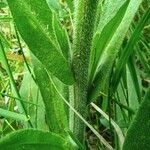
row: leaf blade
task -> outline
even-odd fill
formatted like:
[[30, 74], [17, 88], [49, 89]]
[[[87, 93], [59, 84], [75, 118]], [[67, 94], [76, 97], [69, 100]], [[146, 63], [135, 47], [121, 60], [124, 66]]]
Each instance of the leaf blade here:
[[144, 99], [140, 106], [135, 118], [130, 127], [127, 133], [123, 147], [123, 150], [133, 150], [131, 149], [137, 150], [142, 149], [146, 150], [150, 149], [150, 144], [149, 146], [150, 140], [150, 131], [149, 133], [150, 125], [150, 112], [149, 114], [150, 106], [150, 100], [149, 102], [150, 94], [150, 89], [149, 89], [146, 94]]
[[60, 149], [64, 150], [67, 149], [66, 142], [65, 140], [56, 134], [52, 133], [45, 132], [38, 130], [29, 129], [27, 130], [19, 130], [9, 134], [2, 138], [1, 137], [0, 143], [0, 147], [1, 149], [10, 150], [14, 149], [23, 150], [21, 149], [28, 150], [38, 150], [42, 149], [45, 150], [49, 150], [51, 148], [55, 150], [59, 150]]
[[23, 2], [25, 1], [17, 0], [13, 0], [15, 1], [8, 0], [8, 3], [10, 8], [16, 24], [20, 33], [24, 40], [27, 44], [30, 49], [33, 53], [42, 63], [49, 71], [64, 83], [67, 84], [73, 84], [74, 80], [72, 72], [69, 65], [67, 61], [64, 57], [59, 51], [55, 44], [53, 42], [47, 35], [44, 31], [44, 30], [40, 25], [34, 15], [32, 15], [28, 7], [27, 3]]
[[17, 113], [10, 111], [0, 108], [0, 115], [4, 117], [14, 119], [19, 121], [23, 121], [27, 122], [29, 118], [28, 119], [25, 115]]

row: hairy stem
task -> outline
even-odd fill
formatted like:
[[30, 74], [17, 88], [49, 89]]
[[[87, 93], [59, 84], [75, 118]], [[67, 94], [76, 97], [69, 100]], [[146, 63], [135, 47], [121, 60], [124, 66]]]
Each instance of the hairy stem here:
[[[78, 0], [75, 7], [75, 24], [74, 35], [73, 48], [74, 52], [73, 59], [73, 67], [75, 75], [76, 82], [74, 88], [74, 106], [77, 111], [85, 118], [86, 118], [86, 114], [87, 96], [87, 92], [88, 84], [87, 86], [88, 80], [88, 71], [90, 52], [93, 35], [95, 23], [96, 13], [98, 2], [98, 0]], [[74, 133], [81, 143], [83, 143], [84, 139], [85, 127], [83, 122], [76, 116], [74, 116], [74, 118], [73, 123], [74, 121], [73, 131]]]

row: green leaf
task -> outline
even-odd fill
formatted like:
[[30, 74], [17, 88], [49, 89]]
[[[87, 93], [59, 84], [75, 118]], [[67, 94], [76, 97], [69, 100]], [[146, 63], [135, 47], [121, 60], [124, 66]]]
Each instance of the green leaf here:
[[141, 97], [142, 99], [141, 93], [141, 89], [140, 78], [139, 74], [138, 74], [136, 69], [135, 62], [134, 62], [132, 57], [130, 57], [128, 63], [128, 68], [129, 68], [132, 79], [136, 93], [136, 94], [138, 97], [139, 104], [141, 101]]
[[[19, 91], [22, 98], [23, 99], [27, 101], [25, 103], [24, 101], [24, 106], [25, 106], [29, 116], [30, 116], [31, 119], [30, 119], [32, 123], [34, 128], [41, 129], [45, 130], [44, 129], [46, 128], [45, 117], [45, 108], [44, 106], [42, 97], [40, 91], [38, 87], [34, 81], [31, 75], [25, 66], [24, 70], [25, 74], [24, 73], [23, 79], [21, 83], [20, 91]], [[27, 127], [28, 129], [28, 126], [24, 126], [24, 128]], [[37, 105], [32, 105], [35, 104]], [[26, 125], [25, 123], [24, 125]], [[32, 103], [34, 104], [31, 104]]]
[[[58, 17], [55, 12], [50, 9], [52, 9], [51, 7], [49, 8], [46, 2], [46, 0], [28, 0], [28, 5], [31, 7], [31, 11], [34, 13], [36, 18], [42, 26], [47, 34], [51, 39], [53, 39], [54, 44], [55, 44], [60, 51], [61, 52], [62, 52], [64, 56], [68, 61], [68, 59], [70, 56], [70, 50], [68, 36], [65, 30], [62, 26], [60, 22]], [[55, 3], [51, 1], [50, 3]], [[44, 14], [46, 15], [43, 15]]]
[[[37, 57], [32, 56], [33, 69], [35, 74], [36, 79], [38, 87], [39, 87], [43, 100], [45, 106], [46, 114], [46, 118], [50, 131], [53, 132], [58, 133], [64, 135], [62, 136], [66, 135], [66, 132], [63, 130], [68, 128], [68, 123], [67, 116], [65, 110], [64, 103], [60, 97], [57, 93], [52, 84], [50, 78], [51, 78], [49, 74], [45, 68], [43, 66], [36, 58]], [[62, 90], [64, 85], [59, 81], [58, 83], [57, 81], [57, 87], [61, 87], [60, 89]], [[56, 82], [56, 79], [55, 80]]]
[[48, 6], [46, 2], [46, 0], [27, 0], [28, 6], [29, 8], [30, 6], [30, 13], [33, 13], [35, 18], [36, 18], [42, 27], [43, 28], [44, 28], [45, 33], [50, 37], [52, 41], [56, 44], [56, 39], [55, 34], [53, 30], [53, 17], [54, 15], [50, 8]]
[[60, 9], [61, 11], [61, 7], [58, 0], [46, 0], [50, 8], [52, 8], [54, 11], [59, 12]]
[[129, 2], [128, 1], [124, 2], [122, 1], [121, 3], [120, 1], [113, 3], [115, 2], [106, 1], [106, 3], [105, 3], [99, 24], [97, 28], [97, 30], [94, 36], [93, 42], [93, 46], [91, 52], [90, 77], [90, 83], [91, 83], [96, 73], [96, 70], [99, 64], [98, 64], [100, 60], [102, 54], [109, 43], [114, 35], [122, 19], [127, 7]]
[[8, 6], [7, 5], [5, 2], [0, 2], [0, 8], [4, 8]]
[[[117, 64], [115, 71], [113, 82], [113, 85], [117, 86], [121, 76], [122, 72], [123, 69], [128, 60], [129, 57], [132, 53], [134, 49], [133, 48], [133, 47], [136, 43], [140, 37], [141, 33], [141, 32], [148, 21], [150, 17], [150, 7], [145, 13], [144, 15], [138, 24], [133, 33], [127, 45], [123, 51], [121, 56], [118, 61]], [[115, 90], [115, 87], [114, 88]]]
[[[123, 18], [129, 3], [129, 1], [127, 0], [126, 2], [122, 2], [118, 1], [114, 3], [109, 1], [106, 1], [104, 6], [104, 10], [101, 17], [97, 30], [97, 31], [94, 37], [92, 50], [91, 53], [91, 61], [90, 72], [89, 81], [89, 85], [90, 87], [94, 81], [94, 87], [92, 87], [92, 91], [90, 90], [89, 100], [91, 101], [96, 100], [97, 97], [100, 96], [100, 92], [102, 92], [106, 94], [107, 96], [107, 90], [105, 89], [108, 89], [109, 75], [110, 74], [114, 59], [114, 57], [112, 57], [114, 54], [113, 50], [116, 51], [116, 49], [112, 49], [112, 52], [105, 54], [105, 52], [111, 50], [111, 48], [108, 49], [109, 44], [113, 44], [111, 41], [117, 33], [117, 29], [120, 25], [121, 22]], [[107, 62], [103, 62], [107, 56], [108, 54], [109, 56], [109, 58]], [[105, 107], [107, 106], [107, 102], [105, 99], [105, 104], [106, 102]], [[102, 42], [101, 43], [101, 44], [98, 43]], [[116, 39], [118, 38], [117, 36]]]
[[10, 111], [0, 108], [0, 116], [5, 117], [11, 119], [18, 120], [19, 121], [23, 121], [27, 122], [29, 118], [28, 119], [25, 115], [17, 113]]
[[44, 29], [40, 24], [36, 18], [31, 12], [26, 2], [21, 0], [17, 0], [11, 1], [13, 0], [8, 0], [8, 3], [13, 16], [16, 24], [21, 35], [24, 40], [29, 47], [32, 52], [47, 69], [48, 70], [59, 79], [66, 84], [73, 84], [74, 81], [72, 72], [69, 65], [67, 61], [64, 57], [60, 52], [58, 48], [52, 40], [52, 39], [49, 38]]
[[127, 100], [127, 106], [128, 104], [130, 108], [136, 111], [137, 110], [139, 105], [138, 96], [136, 92], [136, 88], [134, 84], [134, 81], [132, 75], [134, 73], [129, 70], [130, 68], [127, 67], [126, 69], [126, 73], [127, 87], [127, 91], [126, 96], [127, 94], [126, 102]]
[[126, 136], [123, 148], [123, 150], [149, 150], [150, 148], [150, 130], [150, 89], [149, 89], [146, 94], [144, 99], [136, 115], [136, 116], [129, 129]]
[[74, 5], [73, 0], [66, 0], [66, 2], [71, 11], [75, 10], [74, 9]]
[[70, 148], [67, 146], [67, 142], [64, 139], [57, 135], [53, 133], [45, 132], [38, 130], [29, 129], [27, 130], [19, 130], [15, 132], [11, 133], [0, 139], [0, 149], [10, 150], [14, 149], [13, 150], [48, 150], [50, 149], [55, 150], [66, 150]]
[[[125, 4], [124, 5], [123, 4], [121, 9], [125, 9], [124, 14], [121, 19], [121, 21], [116, 28], [116, 29], [115, 33], [112, 29], [112, 32], [114, 32], [113, 36], [111, 35], [113, 34], [109, 33], [112, 37], [110, 37], [109, 41], [106, 41], [104, 49], [102, 53], [99, 61], [97, 66], [95, 67], [97, 68], [95, 72], [94, 73], [92, 72], [93, 75], [90, 77], [90, 83], [92, 83], [92, 81], [94, 81], [94, 86], [92, 87], [93, 89], [94, 90], [90, 91], [89, 99], [91, 100], [95, 100], [99, 95], [100, 97], [100, 92], [107, 94], [108, 90], [108, 85], [110, 78], [113, 66], [115, 60], [119, 50], [128, 30], [133, 19], [138, 9], [140, 4], [141, 4], [142, 0], [133, 0], [129, 1], [127, 0]], [[114, 17], [117, 15], [119, 15], [118, 12], [122, 10], [118, 10], [118, 11], [116, 15]], [[114, 19], [117, 21], [118, 18]], [[91, 80], [92, 79], [93, 77], [93, 80]], [[99, 42], [101, 42], [100, 40]]]
[[54, 31], [56, 38], [56, 39], [59, 44], [61, 50], [65, 58], [69, 61], [71, 60], [71, 54], [72, 56], [71, 49], [69, 41], [69, 38], [66, 30], [64, 29], [66, 28], [61, 27], [61, 25], [59, 21], [58, 20], [56, 15], [54, 15], [53, 20], [53, 25]]

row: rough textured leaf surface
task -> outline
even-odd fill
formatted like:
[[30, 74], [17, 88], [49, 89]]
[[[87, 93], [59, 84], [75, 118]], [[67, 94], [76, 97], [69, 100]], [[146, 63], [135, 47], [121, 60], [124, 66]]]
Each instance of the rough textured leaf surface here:
[[0, 139], [0, 149], [3, 150], [42, 150], [51, 150], [49, 149], [56, 150], [64, 150], [68, 149], [67, 146], [67, 142], [62, 138], [59, 136], [53, 133], [43, 132], [39, 130], [27, 129], [29, 130], [19, 130], [15, 132], [11, 133]]
[[[112, 29], [112, 32], [114, 32], [114, 34], [110, 34], [111, 36], [108, 43], [106, 39], [106, 44], [102, 53], [100, 57], [101, 58], [98, 63], [96, 76], [94, 76], [94, 84], [93, 89], [89, 97], [90, 100], [95, 100], [99, 95], [100, 97], [100, 92], [102, 92], [106, 94], [107, 96], [108, 88], [108, 83], [114, 62], [118, 53], [124, 38], [125, 38], [127, 32], [134, 17], [142, 1], [143, 0], [130, 0], [132, 1], [127, 0], [123, 6], [122, 4], [122, 9], [126, 9], [125, 10], [123, 13], [121, 9], [120, 11], [124, 14], [122, 14], [121, 22], [117, 25], [115, 33]], [[117, 22], [118, 16], [116, 19], [117, 12], [116, 14], [112, 20], [111, 22], [114, 23], [113, 19], [115, 19]]]
[[13, 16], [16, 24], [20, 33], [22, 37], [33, 53], [49, 71], [63, 82], [66, 84], [72, 84], [73, 82], [73, 76], [71, 70], [67, 61], [64, 56], [60, 53], [57, 47], [53, 42], [48, 36], [45, 31], [39, 23], [35, 16], [31, 14], [31, 12], [26, 2], [21, 0], [8, 0], [8, 3]]
[[123, 148], [123, 150], [149, 150], [150, 148], [150, 89], [149, 89], [140, 107], [132, 124], [127, 133], [127, 134]]
[[[66, 129], [68, 127], [67, 118], [63, 101], [57, 93], [54, 88], [51, 82], [50, 77], [48, 73], [41, 63], [34, 57], [32, 57], [32, 59], [33, 67], [37, 83], [39, 87], [43, 100], [45, 106], [47, 123], [49, 127], [50, 131], [61, 134], [62, 136], [65, 135], [66, 137], [66, 132], [63, 130]], [[58, 86], [61, 86], [62, 83], [59, 82]]]

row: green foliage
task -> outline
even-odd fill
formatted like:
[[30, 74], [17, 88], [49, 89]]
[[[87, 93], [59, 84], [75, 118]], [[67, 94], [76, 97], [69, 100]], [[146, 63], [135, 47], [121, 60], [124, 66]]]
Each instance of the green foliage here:
[[[13, 75], [8, 62], [4, 48], [1, 39], [0, 41], [0, 47], [1, 45], [0, 50], [0, 57], [2, 65], [4, 66], [8, 75], [9, 76], [12, 87], [14, 94], [17, 98], [21, 98], [21, 97], [17, 89], [17, 88]], [[18, 105], [20, 106], [20, 110], [23, 111], [23, 112], [26, 116], [28, 119], [27, 111], [26, 113], [26, 108], [24, 106], [22, 101], [18, 101]], [[30, 124], [32, 127], [31, 123], [30, 121]]]
[[[55, 45], [62, 54], [63, 52], [64, 57], [68, 60], [71, 54], [70, 53], [70, 49], [69, 45], [68, 36], [65, 30], [61, 25], [55, 12], [50, 9], [51, 7], [49, 8], [46, 2], [46, 0], [37, 0], [39, 1], [30, 0], [29, 2], [28, 0], [28, 4], [31, 8], [31, 11], [34, 13], [36, 18], [39, 22], [43, 28], [45, 32], [50, 38]], [[53, 1], [55, 2], [49, 2], [48, 4], [52, 5], [55, 4], [59, 6], [57, 1]], [[45, 14], [44, 16], [42, 15]]]
[[150, 111], [149, 113], [150, 107], [150, 89], [149, 89], [142, 103], [141, 104], [140, 108], [139, 108], [134, 120], [129, 129], [127, 133], [127, 135], [124, 143], [123, 150], [142, 150], [140, 149], [149, 150], [150, 148], [150, 144], [149, 146], [150, 138], [150, 131], [149, 133], [150, 125]]
[[0, 2], [0, 8], [5, 8], [7, 5], [5, 2]]
[[[150, 81], [150, 64], [149, 60], [150, 50], [150, 42], [149, 38], [150, 28], [149, 23], [150, 9], [148, 0], [80, 0], [76, 1], [68, 0], [6, 0], [1, 0], [0, 13], [1, 28], [0, 35], [0, 104], [0, 134], [2, 138], [0, 140], [0, 149], [15, 149], [93, 149], [113, 149], [121, 150], [125, 138], [124, 149], [149, 149], [148, 143], [149, 141], [149, 122], [149, 92], [145, 95], [145, 90], [148, 89]], [[21, 128], [28, 130], [21, 130], [8, 134], [13, 130], [17, 130]], [[132, 124], [133, 118], [138, 107], [139, 109]], [[90, 105], [91, 100], [96, 102]], [[136, 148], [135, 142], [139, 146]], [[142, 102], [144, 96], [144, 101]]]
[[[95, 85], [93, 86], [91, 94], [89, 98], [91, 100], [95, 100], [99, 95], [100, 97], [100, 91], [103, 93], [108, 94], [108, 88], [111, 74], [113, 66], [114, 63], [120, 47], [126, 34], [135, 15], [142, 1], [140, 0], [135, 0], [129, 1], [127, 0], [120, 10], [122, 12], [119, 12], [123, 15], [120, 19], [121, 22], [117, 25], [115, 33], [113, 30], [110, 32], [109, 33], [110, 37], [108, 38], [106, 38], [110, 40], [107, 41], [106, 39], [106, 41], [104, 48], [103, 53], [100, 52], [101, 56], [101, 58], [98, 63], [96, 67], [98, 69], [92, 74], [95, 74], [91, 77], [95, 78], [95, 81], [93, 81]], [[118, 17], [115, 15], [119, 15], [118, 12], [120, 11], [117, 11], [113, 18], [116, 20], [118, 20]], [[117, 22], [118, 24], [118, 21], [117, 21], [112, 20], [111, 23]], [[107, 27], [108, 23], [105, 23]], [[97, 57], [95, 56], [94, 56], [92, 57]], [[109, 11], [108, 9], [107, 11]], [[113, 26], [112, 24], [111, 26]], [[133, 11], [130, 11], [131, 10]], [[98, 29], [99, 31], [99, 28]], [[114, 33], [111, 33], [112, 32]]]
[[21, 35], [29, 47], [32, 52], [42, 63], [47, 69], [48, 70], [66, 84], [72, 84], [73, 82], [73, 76], [70, 68], [67, 61], [59, 51], [57, 47], [53, 42], [52, 39], [49, 38], [44, 29], [39, 23], [37, 19], [35, 17], [31, 12], [26, 2], [21, 0], [13, 0], [15, 1], [8, 0], [8, 3], [13, 15], [17, 26]]
[[[111, 40], [123, 17], [128, 6], [129, 1], [123, 2], [124, 1], [120, 2], [119, 1], [115, 3], [106, 1], [104, 5], [103, 11], [101, 15], [102, 18], [101, 19], [98, 24], [98, 26], [96, 32], [94, 36], [92, 48], [91, 53], [90, 71], [89, 84], [94, 80], [95, 79], [93, 79], [96, 74], [97, 66], [99, 66], [99, 62], [102, 54], [107, 46]], [[99, 44], [99, 41], [101, 41], [101, 44]]]
[[[121, 56], [118, 61], [115, 71], [114, 79], [113, 84], [117, 86], [118, 84], [119, 79], [120, 77], [125, 64], [126, 64], [128, 59], [129, 59], [129, 57], [132, 53], [133, 49], [134, 51], [133, 46], [138, 40], [140, 36], [142, 30], [148, 21], [150, 17], [150, 7], [145, 13], [143, 17], [138, 24], [138, 25], [134, 31], [134, 33], [133, 33], [131, 38], [130, 39], [130, 40], [127, 45], [123, 51]], [[139, 92], [138, 88], [137, 90], [137, 94]]]
[[66, 0], [66, 2], [72, 12], [74, 9], [74, 3], [76, 3], [71, 0]]
[[51, 149], [56, 150], [65, 150], [69, 149], [68, 143], [64, 139], [57, 135], [53, 133], [48, 132], [44, 132], [39, 130], [27, 129], [29, 130], [19, 130], [10, 134], [6, 135], [5, 137], [0, 140], [0, 149], [10, 150], [14, 149], [15, 150], [42, 150], [40, 149], [47, 150]]
[[11, 111], [5, 110], [1, 108], [0, 109], [0, 116], [2, 117], [14, 119], [20, 121], [26, 121], [29, 119], [24, 115], [12, 112]]
[[58, 0], [52, 0], [54, 1], [48, 0], [46, 0], [50, 8], [53, 9], [53, 10], [59, 12], [57, 11], [61, 10], [61, 8]]
[[[24, 104], [25, 108], [26, 106], [27, 112], [33, 125], [33, 127], [39, 129], [44, 130], [46, 125], [45, 124], [45, 111], [44, 113], [45, 108], [44, 106], [42, 97], [39, 89], [32, 77], [30, 73], [26, 67], [25, 66], [24, 72], [25, 72], [20, 89], [20, 91], [19, 91], [22, 98], [23, 99], [25, 100]], [[23, 127], [26, 128], [28, 128], [28, 124], [27, 123], [23, 123]]]
[[[33, 58], [32, 63], [33, 61], [33, 67], [35, 75], [36, 80], [38, 85], [41, 92], [41, 93], [45, 107], [46, 112], [46, 116], [48, 125], [51, 132], [60, 133], [58, 134], [66, 135], [66, 134], [64, 129], [67, 129], [68, 128], [67, 117], [65, 110], [64, 105], [62, 100], [58, 94], [55, 90], [51, 82], [52, 78], [53, 77], [50, 77], [48, 73], [41, 63], [34, 57], [31, 58]], [[61, 84], [61, 82], [58, 82], [55, 78], [55, 81], [57, 81], [57, 85], [60, 86]], [[54, 81], [54, 78], [53, 79]]]

